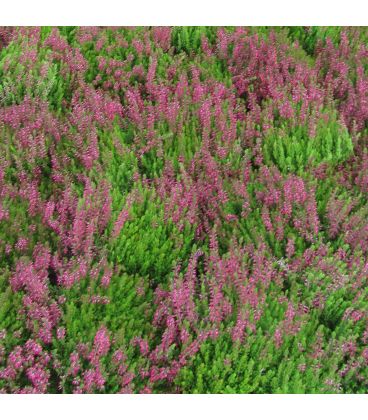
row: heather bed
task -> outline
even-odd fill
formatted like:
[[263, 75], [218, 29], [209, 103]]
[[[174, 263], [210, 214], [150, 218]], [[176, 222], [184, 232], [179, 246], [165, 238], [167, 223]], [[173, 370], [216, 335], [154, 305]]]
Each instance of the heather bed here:
[[368, 386], [368, 196], [368, 35], [366, 27], [256, 27], [75, 27], [3, 28], [0, 32], [0, 392], [11, 393], [366, 393]]

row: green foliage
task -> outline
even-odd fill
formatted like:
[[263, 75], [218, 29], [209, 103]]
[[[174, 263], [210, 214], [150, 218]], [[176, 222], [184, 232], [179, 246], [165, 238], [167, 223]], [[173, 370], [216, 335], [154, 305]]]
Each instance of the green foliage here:
[[300, 44], [309, 55], [313, 55], [318, 42], [323, 42], [329, 37], [334, 43], [338, 44], [340, 40], [340, 36], [343, 29], [342, 27], [315, 27], [317, 26], [307, 27], [294, 26], [292, 27], [287, 27], [290, 38], [293, 39], [298, 40]]
[[159, 284], [165, 281], [165, 279], [172, 270], [176, 261], [181, 260], [185, 260], [189, 257], [193, 243], [194, 233], [192, 227], [187, 225], [183, 232], [179, 232], [177, 227], [169, 220], [165, 221], [163, 206], [154, 201], [151, 193], [147, 190], [143, 190], [143, 203], [133, 204], [130, 218], [124, 226], [117, 240], [113, 242], [109, 253], [109, 257], [131, 274], [137, 273], [142, 276], [149, 276], [155, 284]]
[[217, 31], [217, 27], [197, 27], [185, 26], [183, 27], [174, 27], [172, 33], [172, 44], [175, 48], [175, 52], [178, 53], [183, 51], [188, 54], [192, 54], [201, 50], [201, 42], [202, 36], [208, 37], [210, 41], [214, 39]]
[[333, 113], [329, 113], [329, 119], [327, 123], [322, 119], [318, 121], [315, 136], [310, 137], [307, 126], [298, 126], [293, 128], [289, 128], [285, 125], [278, 129], [272, 129], [266, 134], [262, 145], [265, 161], [268, 163], [273, 163], [284, 173], [295, 173], [299, 175], [303, 174], [307, 166], [317, 166], [322, 163], [328, 163], [334, 165], [345, 160], [352, 154], [353, 148], [353, 144], [347, 129], [340, 124]]

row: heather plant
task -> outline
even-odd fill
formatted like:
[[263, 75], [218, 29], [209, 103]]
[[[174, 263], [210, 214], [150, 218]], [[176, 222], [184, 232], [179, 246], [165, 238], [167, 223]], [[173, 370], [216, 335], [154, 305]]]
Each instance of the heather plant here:
[[333, 27], [76, 27], [0, 28], [0, 334], [0, 393], [365, 393], [368, 388], [367, 252], [368, 248], [367, 197], [368, 186], [367, 121], [367, 33], [365, 28]]

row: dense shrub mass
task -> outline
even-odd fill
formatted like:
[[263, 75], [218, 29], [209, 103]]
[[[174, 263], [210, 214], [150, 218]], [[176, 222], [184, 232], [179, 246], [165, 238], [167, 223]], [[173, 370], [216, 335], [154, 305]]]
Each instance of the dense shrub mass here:
[[368, 32], [366, 28], [320, 27], [269, 28], [165, 27], [2, 27], [0, 33], [0, 389], [1, 393], [363, 393], [368, 390]]

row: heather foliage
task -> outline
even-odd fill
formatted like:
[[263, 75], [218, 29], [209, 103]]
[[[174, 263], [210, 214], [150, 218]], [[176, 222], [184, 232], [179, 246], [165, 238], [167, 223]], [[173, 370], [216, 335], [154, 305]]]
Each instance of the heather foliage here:
[[230, 27], [73, 27], [0, 28], [0, 346], [0, 393], [365, 393], [368, 388], [368, 136], [368, 36], [366, 28], [334, 27], [247, 28]]

